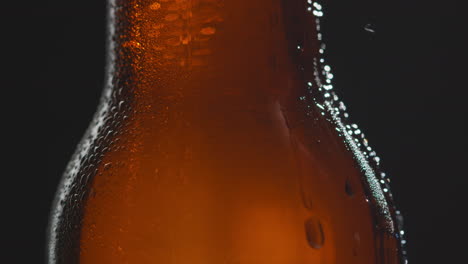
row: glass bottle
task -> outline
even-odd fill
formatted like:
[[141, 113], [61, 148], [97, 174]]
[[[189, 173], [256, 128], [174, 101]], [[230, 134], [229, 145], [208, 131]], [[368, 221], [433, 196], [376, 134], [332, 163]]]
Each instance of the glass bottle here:
[[319, 21], [323, 13], [320, 3], [304, 0], [109, 0], [108, 57], [105, 88], [95, 117], [67, 168], [57, 194], [50, 222], [48, 263], [107, 263], [274, 264], [290, 263], [354, 264], [390, 264], [403, 263], [398, 214], [393, 206], [385, 176], [377, 167], [378, 159], [370, 149], [365, 138], [356, 125], [349, 123], [344, 105], [332, 90], [330, 67], [324, 63]]

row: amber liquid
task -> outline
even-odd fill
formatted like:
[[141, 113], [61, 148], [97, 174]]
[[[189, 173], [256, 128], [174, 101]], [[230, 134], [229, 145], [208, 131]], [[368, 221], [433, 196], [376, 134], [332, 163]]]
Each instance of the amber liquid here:
[[307, 10], [307, 1], [237, 0], [165, 0], [156, 2], [144, 0], [117, 0], [110, 5], [111, 19], [108, 87], [96, 118], [70, 166], [58, 195], [57, 209], [52, 221], [50, 263], [93, 263], [262, 264], [367, 264], [400, 263], [399, 244], [395, 235], [394, 212], [390, 202], [378, 202], [359, 162], [330, 116], [315, 105], [307, 85], [320, 86], [319, 55], [320, 44], [317, 39], [316, 20]]

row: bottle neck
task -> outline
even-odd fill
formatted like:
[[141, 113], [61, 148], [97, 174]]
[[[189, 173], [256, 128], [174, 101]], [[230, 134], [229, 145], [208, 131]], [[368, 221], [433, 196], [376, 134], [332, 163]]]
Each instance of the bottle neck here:
[[[305, 1], [259, 0], [255, 1], [245, 0], [228, 1], [216, 0], [164, 0], [156, 2], [151, 0], [109, 0], [110, 22], [109, 47], [110, 52], [109, 71], [109, 85], [139, 100], [152, 100], [156, 98], [184, 96], [185, 98], [196, 97], [210, 97], [249, 98], [255, 101], [283, 96], [299, 85], [295, 82], [303, 82], [301, 75], [305, 66], [297, 60], [312, 62], [318, 51], [313, 15], [306, 13]], [[299, 45], [301, 50], [300, 58], [296, 50]], [[303, 32], [306, 27], [308, 32]]]

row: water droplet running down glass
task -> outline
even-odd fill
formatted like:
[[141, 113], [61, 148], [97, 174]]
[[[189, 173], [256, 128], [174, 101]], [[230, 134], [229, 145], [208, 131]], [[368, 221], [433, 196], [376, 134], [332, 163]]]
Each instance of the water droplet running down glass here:
[[320, 249], [324, 244], [325, 240], [325, 237], [321, 223], [318, 220], [311, 218], [307, 220], [306, 219], [305, 226], [306, 238], [310, 246], [316, 249]]

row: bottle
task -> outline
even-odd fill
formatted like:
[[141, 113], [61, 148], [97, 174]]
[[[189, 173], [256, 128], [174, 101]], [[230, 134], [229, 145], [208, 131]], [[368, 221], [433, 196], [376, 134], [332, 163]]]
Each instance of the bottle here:
[[92, 123], [68, 166], [58, 190], [50, 221], [48, 260], [50, 264], [136, 263], [247, 264], [321, 263], [326, 264], [391, 264], [404, 263], [399, 215], [393, 206], [386, 177], [376, 166], [379, 160], [356, 125], [350, 123], [343, 104], [332, 89], [330, 68], [323, 60], [324, 46], [321, 42], [320, 19], [323, 14], [322, 6], [316, 1], [293, 0], [109, 0], [108, 62], [105, 87], [99, 108]]

